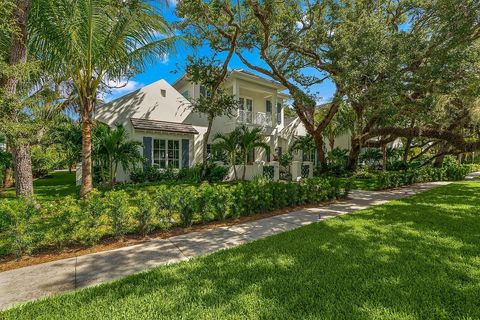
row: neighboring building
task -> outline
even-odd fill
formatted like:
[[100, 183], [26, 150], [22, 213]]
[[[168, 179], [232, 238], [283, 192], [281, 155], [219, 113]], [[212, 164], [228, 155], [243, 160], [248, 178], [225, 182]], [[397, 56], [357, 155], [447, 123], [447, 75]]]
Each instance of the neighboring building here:
[[[208, 94], [202, 86], [190, 82], [183, 76], [172, 85], [162, 79], [99, 107], [96, 114], [96, 120], [110, 125], [123, 124], [132, 139], [143, 143], [143, 152], [148, 164], [155, 165], [161, 168], [183, 168], [201, 162], [203, 137], [207, 127], [207, 117], [203, 114], [191, 112], [188, 99], [196, 99], [202, 95]], [[209, 145], [213, 143], [213, 137], [217, 132], [226, 133], [231, 132], [236, 127], [244, 124], [249, 126], [262, 128], [266, 141], [271, 147], [270, 154], [260, 149], [250, 156], [251, 161], [272, 161], [275, 156], [285, 152], [297, 136], [305, 135], [306, 133], [298, 118], [286, 124], [284, 117], [284, 106], [289, 96], [283, 92], [286, 88], [276, 82], [268, 80], [243, 70], [232, 70], [224, 86], [242, 103], [236, 115], [230, 118], [225, 116], [214, 119]], [[128, 173], [119, 172], [117, 180], [122, 181], [128, 180]], [[297, 154], [298, 160], [302, 160], [302, 156]]]

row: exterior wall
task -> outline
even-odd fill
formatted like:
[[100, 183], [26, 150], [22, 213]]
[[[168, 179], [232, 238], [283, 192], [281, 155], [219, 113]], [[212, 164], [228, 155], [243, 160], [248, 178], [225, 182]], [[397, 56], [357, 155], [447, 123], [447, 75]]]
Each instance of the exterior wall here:
[[[138, 118], [182, 123], [190, 112], [188, 109], [190, 103], [180, 93], [164, 80], [160, 80], [138, 90], [99, 107], [96, 112], [95, 119], [111, 126], [116, 123], [126, 125], [130, 123], [130, 118]], [[165, 97], [162, 96], [162, 90], [165, 90]]]

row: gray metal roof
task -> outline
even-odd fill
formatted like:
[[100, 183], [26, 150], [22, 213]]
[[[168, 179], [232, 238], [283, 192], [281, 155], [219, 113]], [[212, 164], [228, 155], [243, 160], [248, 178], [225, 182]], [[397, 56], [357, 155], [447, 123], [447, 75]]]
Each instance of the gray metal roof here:
[[153, 120], [145, 119], [134, 118], [130, 118], [132, 124], [135, 129], [153, 131], [166, 132], [179, 133], [194, 134], [198, 134], [198, 131], [190, 124], [171, 122]]

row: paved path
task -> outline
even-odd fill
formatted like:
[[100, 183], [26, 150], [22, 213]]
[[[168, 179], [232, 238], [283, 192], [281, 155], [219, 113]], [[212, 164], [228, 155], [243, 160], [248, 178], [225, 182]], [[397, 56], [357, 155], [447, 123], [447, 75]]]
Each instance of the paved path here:
[[154, 240], [144, 243], [110, 251], [102, 252], [26, 267], [0, 273], [0, 310], [19, 302], [28, 301], [56, 293], [92, 285], [118, 278], [164, 264], [174, 263], [222, 249], [235, 246], [271, 235], [283, 232], [326, 219], [387, 202], [387, 201], [412, 195], [445, 183], [437, 182], [421, 184], [390, 191], [353, 191], [348, 200], [320, 207], [298, 211], [232, 226], [224, 227], [181, 235], [165, 239]]

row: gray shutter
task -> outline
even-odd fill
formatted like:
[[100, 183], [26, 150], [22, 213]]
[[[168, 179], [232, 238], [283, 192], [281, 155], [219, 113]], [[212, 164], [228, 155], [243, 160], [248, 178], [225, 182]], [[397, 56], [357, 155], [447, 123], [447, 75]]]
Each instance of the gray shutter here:
[[190, 164], [189, 158], [190, 140], [186, 139], [182, 139], [182, 168], [190, 167], [189, 166], [189, 162]]
[[143, 155], [146, 161], [146, 165], [149, 167], [152, 166], [152, 137], [143, 137]]

